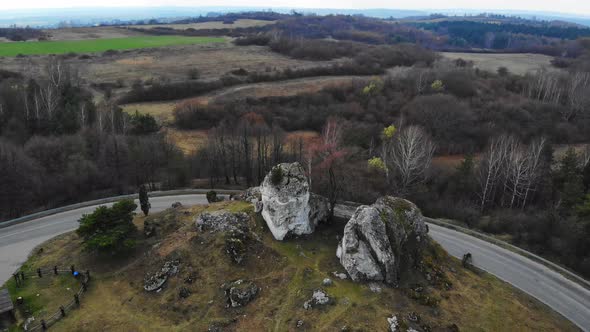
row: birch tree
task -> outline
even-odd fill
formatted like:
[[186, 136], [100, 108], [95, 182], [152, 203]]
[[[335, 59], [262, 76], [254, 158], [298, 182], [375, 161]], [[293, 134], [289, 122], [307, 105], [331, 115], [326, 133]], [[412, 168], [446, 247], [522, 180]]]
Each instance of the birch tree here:
[[435, 146], [423, 129], [417, 126], [410, 126], [402, 128], [396, 136], [388, 154], [390, 156], [386, 162], [387, 168], [394, 170], [399, 179], [400, 191], [405, 192], [415, 185], [423, 181], [426, 177], [426, 172], [430, 166]]

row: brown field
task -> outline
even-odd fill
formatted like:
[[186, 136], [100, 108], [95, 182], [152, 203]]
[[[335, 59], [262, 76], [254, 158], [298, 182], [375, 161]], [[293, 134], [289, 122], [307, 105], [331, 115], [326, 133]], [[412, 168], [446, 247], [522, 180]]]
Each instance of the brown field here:
[[487, 71], [496, 72], [499, 67], [506, 67], [511, 73], [523, 75], [529, 72], [534, 72], [543, 68], [551, 70], [559, 70], [553, 67], [552, 67], [550, 62], [553, 58], [549, 56], [538, 54], [494, 54], [442, 52], [440, 54], [445, 58], [453, 60], [461, 58], [467, 61], [473, 61], [475, 67]]
[[82, 27], [80, 28], [72, 28], [50, 29], [44, 30], [49, 36], [51, 40], [77, 40], [94, 39], [117, 38], [121, 38], [133, 36], [141, 36], [145, 34], [124, 28], [114, 27]]
[[225, 24], [221, 21], [205, 22], [200, 23], [180, 24], [171, 24], [151, 25], [147, 25], [137, 26], [137, 28], [147, 29], [158, 28], [171, 28], [177, 30], [183, 30], [191, 28], [196, 30], [211, 29], [230, 29], [241, 28], [258, 27], [276, 23], [274, 21], [270, 21], [249, 19], [240, 19], [230, 24]]
[[[271, 70], [282, 70], [288, 68], [307, 68], [331, 64], [342, 60], [324, 61], [310, 61], [293, 59], [273, 52], [266, 47], [254, 46], [235, 46], [228, 39], [227, 43], [188, 45], [170, 47], [121, 51], [114, 55], [106, 56], [101, 54], [93, 55], [86, 59], [78, 57], [72, 57], [68, 61], [79, 70], [81, 76], [86, 82], [100, 84], [114, 84], [113, 93], [116, 97], [127, 91], [136, 79], [145, 82], [175, 82], [186, 81], [189, 69], [197, 69], [202, 79], [215, 79], [232, 70], [242, 68], [250, 72], [265, 72]], [[33, 76], [41, 75], [48, 56], [28, 56], [23, 58], [15, 57], [0, 57], [0, 68]], [[123, 83], [120, 88], [118, 83]]]

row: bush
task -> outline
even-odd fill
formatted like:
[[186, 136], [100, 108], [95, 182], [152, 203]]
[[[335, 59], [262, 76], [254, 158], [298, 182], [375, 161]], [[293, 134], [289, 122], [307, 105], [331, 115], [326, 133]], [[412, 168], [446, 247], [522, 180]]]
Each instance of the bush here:
[[132, 221], [133, 221], [134, 212], [137, 206], [132, 200], [127, 199], [115, 203], [112, 207], [100, 206], [93, 213], [83, 216], [79, 221], [80, 225], [76, 233], [83, 238], [84, 250], [115, 254], [134, 247], [136, 242], [130, 237], [135, 233], [136, 228]]
[[283, 171], [280, 165], [276, 165], [278, 166], [273, 167], [271, 171], [271, 182], [273, 185], [277, 185], [280, 184], [283, 178]]
[[130, 133], [136, 135], [144, 135], [154, 133], [159, 131], [160, 127], [157, 123], [154, 117], [149, 114], [140, 114], [137, 110], [136, 113], [131, 116], [130, 122], [131, 124]]
[[210, 203], [219, 202], [220, 200], [217, 195], [217, 192], [213, 190], [209, 191], [206, 194], [207, 201]]

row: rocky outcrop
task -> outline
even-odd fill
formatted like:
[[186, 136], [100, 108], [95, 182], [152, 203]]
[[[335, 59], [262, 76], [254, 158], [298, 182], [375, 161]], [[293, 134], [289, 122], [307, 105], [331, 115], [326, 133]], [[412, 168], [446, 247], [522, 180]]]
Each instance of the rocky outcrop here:
[[203, 213], [197, 217], [195, 223], [198, 230], [202, 232], [207, 231], [211, 233], [224, 233], [225, 241], [225, 250], [233, 263], [241, 264], [245, 258], [247, 250], [246, 246], [249, 239], [249, 229], [248, 225], [249, 217], [247, 213], [233, 213], [225, 211], [216, 211], [209, 213]]
[[372, 205], [358, 207], [351, 219], [346, 224], [343, 237], [337, 249], [337, 255], [341, 263], [353, 280], [358, 281], [372, 280], [385, 282], [392, 285], [397, 284], [401, 270], [415, 265], [420, 259], [421, 252], [427, 241], [426, 235], [428, 230], [421, 212], [413, 203], [401, 198], [387, 196], [379, 199]]
[[244, 280], [238, 280], [233, 282], [223, 285], [224, 292], [227, 303], [227, 307], [240, 307], [245, 305], [252, 301], [256, 296], [259, 290], [259, 289], [253, 282]]
[[153, 273], [146, 275], [144, 279], [144, 290], [149, 292], [158, 290], [164, 285], [170, 276], [177, 274], [179, 269], [180, 263], [178, 260], [174, 260], [165, 262], [161, 269]]
[[195, 221], [195, 225], [199, 231], [208, 231], [214, 233], [218, 232], [239, 231], [245, 231], [247, 228], [247, 223], [250, 217], [245, 213], [233, 213], [221, 210], [222, 211], [206, 212], [198, 215]]
[[282, 240], [288, 235], [300, 235], [312, 233], [319, 222], [328, 216], [328, 203], [326, 199], [318, 195], [310, 193], [308, 180], [303, 169], [299, 163], [283, 163], [274, 167], [265, 178], [259, 190], [262, 204], [262, 215], [276, 240]]

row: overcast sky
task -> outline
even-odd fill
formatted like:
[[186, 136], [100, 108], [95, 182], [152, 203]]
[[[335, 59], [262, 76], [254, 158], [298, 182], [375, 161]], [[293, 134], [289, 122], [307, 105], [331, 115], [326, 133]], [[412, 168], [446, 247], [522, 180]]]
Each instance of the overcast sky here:
[[255, 7], [322, 8], [357, 9], [379, 8], [400, 9], [437, 9], [514, 10], [545, 11], [567, 13], [583, 15], [590, 15], [590, 0], [466, 0], [406, 0], [402, 1], [396, 0], [292, 0], [219, 0], [205, 1], [183, 0], [22, 0], [18, 1], [0, 0], [1, 9], [42, 8], [96, 7], [147, 6], [187, 6], [192, 7], [215, 6], [248, 6]]

